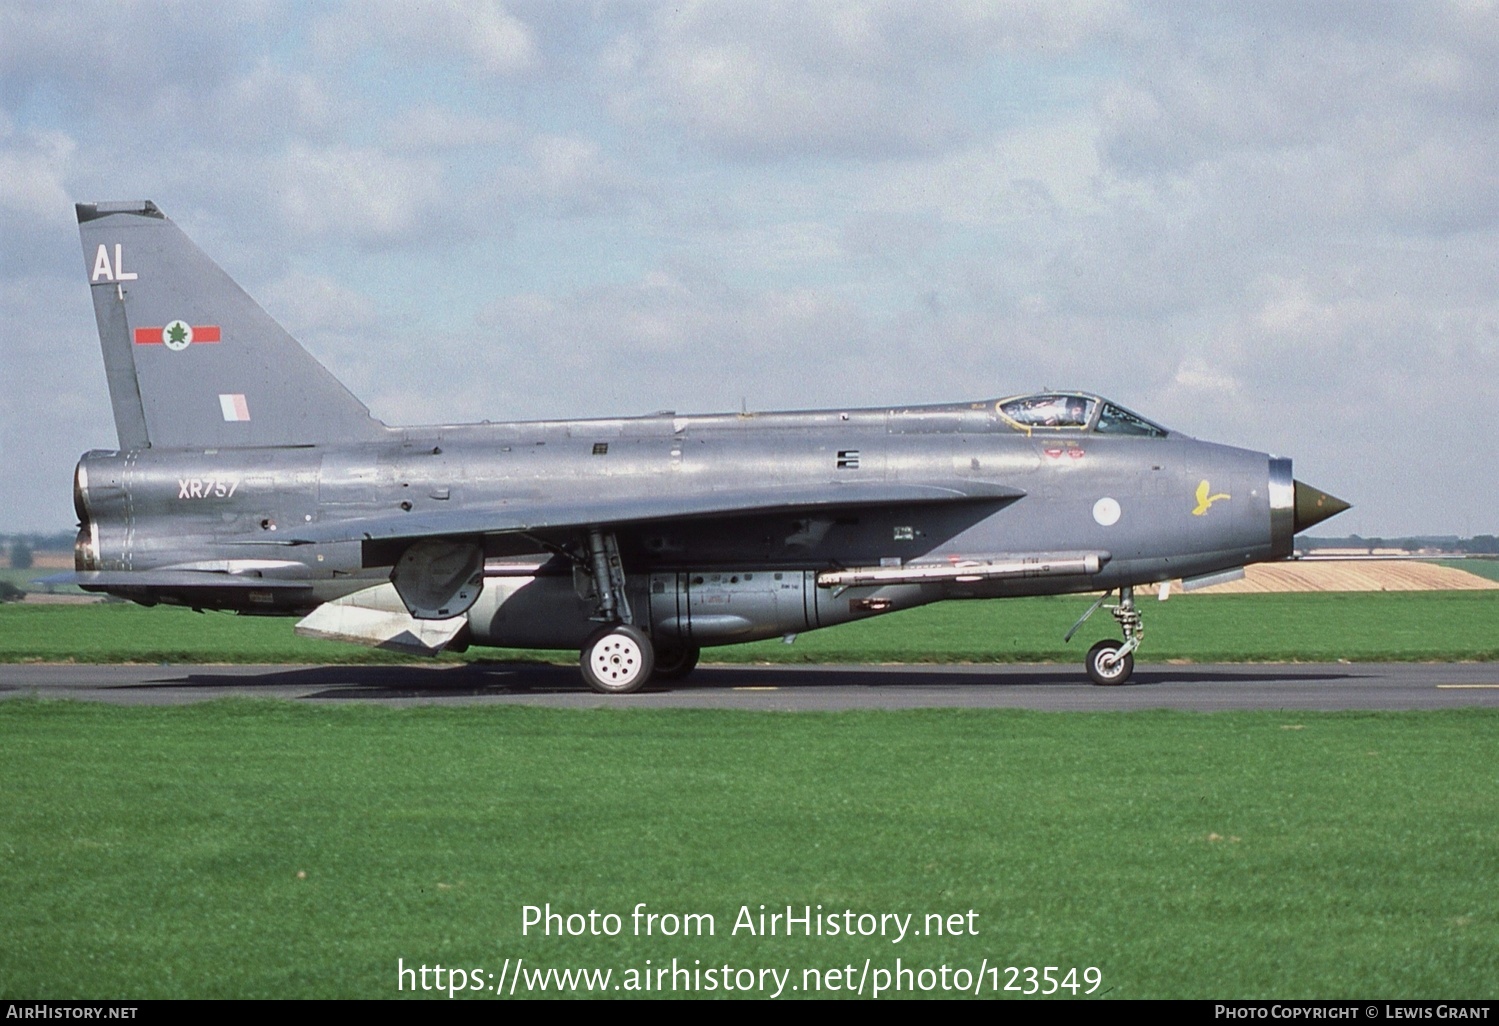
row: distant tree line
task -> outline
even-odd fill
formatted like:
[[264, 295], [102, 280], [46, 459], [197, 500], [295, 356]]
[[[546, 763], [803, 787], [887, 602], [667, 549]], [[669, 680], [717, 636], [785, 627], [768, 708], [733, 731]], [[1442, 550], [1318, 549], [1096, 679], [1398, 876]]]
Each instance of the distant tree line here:
[[9, 565], [16, 569], [31, 569], [34, 565], [34, 554], [38, 551], [70, 551], [73, 547], [74, 535], [70, 533], [60, 533], [52, 535], [33, 534], [21, 535], [0, 535], [0, 554], [8, 555]]
[[0, 547], [7, 548], [17, 542], [23, 542], [36, 551], [63, 551], [73, 549], [76, 531], [66, 531], [51, 534], [29, 533], [0, 534]]

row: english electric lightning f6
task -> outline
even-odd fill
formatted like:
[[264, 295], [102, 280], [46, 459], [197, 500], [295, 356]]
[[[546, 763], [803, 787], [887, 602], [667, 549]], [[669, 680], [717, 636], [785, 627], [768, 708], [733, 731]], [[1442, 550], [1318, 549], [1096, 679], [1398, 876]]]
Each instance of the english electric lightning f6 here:
[[1092, 647], [1086, 671], [1100, 685], [1128, 680], [1143, 631], [1133, 587], [1150, 582], [1203, 579], [1291, 555], [1293, 534], [1348, 507], [1344, 502], [1294, 480], [1290, 460], [1187, 438], [1090, 392], [1055, 391], [935, 406], [570, 420], [390, 428], [378, 420], [150, 202], [78, 204], [77, 211], [120, 447], [86, 454], [76, 468], [76, 584], [139, 602], [299, 617], [298, 633], [429, 654], [471, 646], [579, 649], [584, 680], [597, 691], [620, 694], [692, 671], [702, 648], [789, 635], [946, 599], [1104, 592], [1124, 636]]

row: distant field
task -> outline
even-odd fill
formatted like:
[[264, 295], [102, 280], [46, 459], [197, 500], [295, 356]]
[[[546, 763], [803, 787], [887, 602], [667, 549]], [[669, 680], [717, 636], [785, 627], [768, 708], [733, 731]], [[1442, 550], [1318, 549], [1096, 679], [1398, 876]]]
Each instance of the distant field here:
[[1490, 580], [1499, 581], [1499, 559], [1467, 559], [1463, 560], [1442, 561], [1441, 565], [1465, 571], [1472, 574], [1484, 577]]
[[74, 594], [84, 594], [81, 589], [71, 585], [61, 585], [48, 586], [31, 583], [37, 579], [64, 571], [54, 568], [35, 567], [23, 570], [0, 566], [0, 580], [10, 583], [24, 591], [31, 592], [48, 592]]
[[[1229, 596], [1192, 595], [1142, 602], [1147, 630], [1141, 661], [1499, 660], [1499, 590], [1479, 591], [1268, 594]], [[118, 604], [61, 606], [0, 605], [0, 661], [161, 662], [400, 662], [407, 658], [360, 647], [295, 637], [291, 621]], [[792, 646], [774, 641], [706, 650], [707, 662], [1078, 662], [1093, 640], [1118, 634], [1111, 618], [1100, 610], [1068, 646], [1061, 637], [1092, 600], [1088, 596], [945, 603], [801, 635]], [[575, 660], [576, 653], [476, 649], [461, 658]]]
[[0, 580], [13, 584], [25, 590], [41, 590], [41, 586], [30, 584], [33, 579], [47, 575], [56, 571], [32, 569], [20, 570], [0, 565]]
[[[465, 707], [394, 709], [246, 701], [160, 708], [17, 700], [0, 703], [0, 998], [395, 998], [397, 960], [499, 974], [507, 958], [536, 969], [610, 969], [615, 985], [649, 966], [777, 967], [803, 987], [803, 971], [872, 963], [875, 970], [1002, 967], [1096, 967], [1103, 979], [1095, 998], [1495, 997], [1499, 928], [1492, 883], [1499, 878], [1499, 715], [1493, 711], [1387, 714], [1226, 713], [1046, 714], [974, 709], [810, 714]], [[732, 935], [739, 908], [908, 913], [959, 913], [965, 935], [874, 938]], [[521, 936], [522, 905], [547, 903], [560, 912], [621, 914], [621, 937]], [[629, 914], [642, 901], [650, 911], [711, 913], [713, 936], [632, 936]]]
[[1330, 560], [1269, 563], [1248, 566], [1242, 579], [1200, 590], [1201, 595], [1245, 594], [1275, 592], [1414, 591], [1499, 589], [1499, 580], [1486, 576], [1473, 565], [1482, 562], [1457, 560], [1440, 563], [1416, 560]]

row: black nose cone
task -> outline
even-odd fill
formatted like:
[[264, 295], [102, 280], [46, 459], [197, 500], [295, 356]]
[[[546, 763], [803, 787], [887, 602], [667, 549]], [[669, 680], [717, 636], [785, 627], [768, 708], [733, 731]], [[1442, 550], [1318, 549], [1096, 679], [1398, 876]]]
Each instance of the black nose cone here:
[[1299, 533], [1339, 513], [1351, 508], [1351, 504], [1299, 481], [1294, 481], [1294, 532]]

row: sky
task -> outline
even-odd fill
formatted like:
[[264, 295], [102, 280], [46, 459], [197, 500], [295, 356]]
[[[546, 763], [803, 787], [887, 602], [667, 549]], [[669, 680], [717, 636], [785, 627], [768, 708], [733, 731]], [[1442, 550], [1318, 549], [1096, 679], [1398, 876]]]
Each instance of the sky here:
[[221, 0], [205, 3], [0, 0], [0, 531], [56, 532], [72, 527], [71, 470], [81, 452], [117, 445], [72, 203], [150, 198], [389, 424], [908, 404], [990, 398], [1047, 387], [1094, 390], [1188, 435], [1294, 457], [1297, 477], [1355, 504], [1318, 533], [1499, 534], [1499, 8], [1483, 0], [1217, 3], [1013, 2], [608, 3]]

